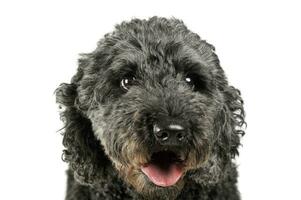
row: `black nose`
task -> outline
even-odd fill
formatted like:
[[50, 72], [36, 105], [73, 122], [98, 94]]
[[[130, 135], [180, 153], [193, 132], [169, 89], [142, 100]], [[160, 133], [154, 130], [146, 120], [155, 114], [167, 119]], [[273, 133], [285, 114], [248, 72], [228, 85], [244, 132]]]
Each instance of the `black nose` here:
[[186, 139], [187, 133], [185, 129], [182, 125], [176, 124], [161, 125], [155, 124], [153, 127], [153, 132], [156, 139], [160, 144], [165, 145], [181, 145], [184, 140]]

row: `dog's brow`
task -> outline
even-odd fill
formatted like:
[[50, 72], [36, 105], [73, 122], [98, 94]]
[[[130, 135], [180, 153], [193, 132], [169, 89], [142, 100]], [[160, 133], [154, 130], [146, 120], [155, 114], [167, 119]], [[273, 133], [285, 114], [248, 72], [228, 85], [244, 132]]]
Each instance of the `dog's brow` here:
[[137, 64], [132, 62], [126, 61], [125, 60], [123, 61], [117, 62], [112, 64], [111, 70], [115, 73], [124, 72], [135, 72], [137, 69]]
[[200, 62], [192, 60], [188, 58], [183, 58], [179, 60], [174, 60], [173, 63], [175, 68], [178, 72], [189, 71], [196, 71], [200, 70], [205, 67], [200, 63]]

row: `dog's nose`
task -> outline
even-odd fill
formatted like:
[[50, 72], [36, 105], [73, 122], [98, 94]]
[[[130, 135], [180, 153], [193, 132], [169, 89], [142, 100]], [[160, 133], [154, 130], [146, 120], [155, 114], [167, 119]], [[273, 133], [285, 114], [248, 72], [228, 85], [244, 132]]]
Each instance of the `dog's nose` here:
[[164, 126], [156, 124], [153, 127], [153, 132], [156, 139], [160, 144], [165, 145], [179, 145], [185, 140], [187, 133], [186, 135], [186, 130], [182, 125], [176, 124], [169, 124]]

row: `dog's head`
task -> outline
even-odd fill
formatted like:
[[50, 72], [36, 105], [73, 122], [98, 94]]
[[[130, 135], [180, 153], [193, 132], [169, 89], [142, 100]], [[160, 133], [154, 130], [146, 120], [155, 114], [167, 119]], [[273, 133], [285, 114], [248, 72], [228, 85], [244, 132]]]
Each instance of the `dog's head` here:
[[98, 44], [96, 50], [89, 54], [84, 54], [79, 61], [79, 69], [70, 84], [63, 84], [56, 90], [57, 100], [64, 108], [62, 118], [66, 123], [63, 143], [66, 148], [64, 152], [64, 159], [69, 162], [78, 180], [84, 183], [93, 185], [105, 180], [109, 169], [113, 165], [122, 179], [142, 194], [148, 196], [173, 196], [179, 193], [187, 181], [193, 181], [200, 184], [214, 184], [223, 178], [232, 159], [237, 154], [240, 138], [244, 133], [240, 128], [244, 123], [244, 112], [239, 91], [229, 85], [212, 46], [191, 31], [179, 20], [154, 17], [148, 20], [134, 20], [117, 25], [115, 31], [106, 35]]

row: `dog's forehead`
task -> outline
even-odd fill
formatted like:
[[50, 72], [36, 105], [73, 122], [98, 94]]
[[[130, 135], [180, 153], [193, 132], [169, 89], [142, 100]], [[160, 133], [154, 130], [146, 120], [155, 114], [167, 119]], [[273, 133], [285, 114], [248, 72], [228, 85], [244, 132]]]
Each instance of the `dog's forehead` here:
[[126, 41], [126, 46], [124, 41], [121, 42], [127, 47], [122, 49], [118, 44], [119, 54], [115, 55], [114, 61], [112, 62], [111, 67], [117, 71], [126, 69], [132, 71], [137, 70], [144, 71], [148, 69], [155, 70], [164, 70], [166, 67], [170, 70], [183, 71], [186, 66], [194, 65], [197, 66], [202, 67], [206, 66], [205, 62], [202, 59], [196, 50], [190, 47], [182, 41], [174, 40], [167, 40], [165, 37], [165, 41], [161, 40], [155, 41], [144, 41], [144, 44], [139, 47], [141, 48], [136, 47], [136, 42], [130, 41]]
[[[102, 70], [114, 71], [114, 74], [124, 75], [128, 72], [130, 73], [138, 70], [142, 73], [150, 72], [154, 72], [161, 75], [164, 74], [184, 71], [194, 66], [194, 70], [198, 68], [202, 71], [209, 71], [215, 68], [217, 58], [214, 53], [214, 47], [204, 41], [196, 34], [188, 30], [182, 22], [177, 20], [162, 21], [157, 19], [153, 19], [149, 21], [135, 20], [117, 25], [112, 33], [106, 35], [104, 39], [100, 41], [95, 57], [100, 59], [95, 62], [102, 66]], [[122, 73], [117, 72], [122, 71]]]

